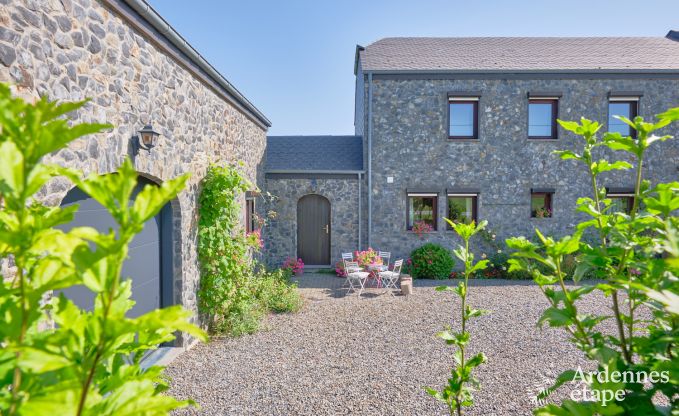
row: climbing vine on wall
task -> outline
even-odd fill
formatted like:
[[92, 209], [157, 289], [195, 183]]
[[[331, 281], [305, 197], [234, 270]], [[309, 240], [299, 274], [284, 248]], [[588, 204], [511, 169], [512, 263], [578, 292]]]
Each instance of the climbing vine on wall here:
[[202, 184], [199, 213], [198, 251], [201, 268], [201, 285], [198, 293], [200, 310], [207, 318], [210, 329], [217, 332], [229, 331], [226, 327], [230, 315], [239, 314], [242, 307], [247, 304], [250, 296], [246, 281], [252, 272], [252, 261], [249, 255], [250, 248], [257, 248], [252, 239], [245, 235], [240, 224], [241, 208], [239, 198], [247, 190], [252, 189], [252, 185], [243, 175], [239, 169], [241, 165], [211, 165]]

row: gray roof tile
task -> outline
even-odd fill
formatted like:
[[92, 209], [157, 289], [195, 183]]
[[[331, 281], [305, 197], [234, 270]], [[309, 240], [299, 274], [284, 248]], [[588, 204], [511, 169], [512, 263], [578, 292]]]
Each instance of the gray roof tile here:
[[337, 171], [351, 171], [363, 170], [362, 136], [267, 136], [266, 165], [266, 171], [281, 170]]
[[362, 69], [376, 71], [562, 71], [651, 70], [679, 71], [679, 42], [663, 37], [484, 37], [428, 38], [400, 37], [381, 39], [369, 45], [360, 53]]

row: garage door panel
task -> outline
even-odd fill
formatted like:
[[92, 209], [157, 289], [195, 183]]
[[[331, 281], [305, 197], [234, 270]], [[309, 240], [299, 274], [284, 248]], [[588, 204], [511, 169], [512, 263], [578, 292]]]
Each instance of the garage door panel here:
[[129, 311], [128, 316], [134, 318], [151, 311], [160, 308], [160, 292], [156, 281], [148, 280], [145, 283], [141, 284], [134, 278], [132, 291], [133, 295], [133, 299], [136, 303], [133, 308]]
[[158, 243], [160, 239], [160, 235], [159, 231], [160, 229], [159, 216], [156, 216], [145, 223], [143, 228], [141, 232], [135, 236], [131, 243], [130, 242], [130, 247], [134, 247], [151, 243]]
[[[80, 308], [88, 311], [93, 309], [95, 296], [94, 292], [93, 292], [84, 285], [76, 285], [63, 292], [65, 296], [69, 298], [75, 304]], [[58, 296], [58, 293], [55, 293], [55, 296]]]
[[[128, 315], [135, 317], [161, 307], [161, 232], [162, 228], [161, 213], [144, 224], [142, 231], [133, 239], [128, 248], [128, 257], [123, 264], [121, 278], [132, 280], [132, 298], [136, 303]], [[74, 221], [60, 228], [67, 231], [76, 226], [90, 226], [101, 232], [107, 232], [111, 229], [117, 230], [118, 226], [106, 209], [79, 189], [74, 187], [64, 199], [62, 206], [78, 204], [79, 208], [74, 217]], [[91, 310], [93, 306], [94, 294], [82, 284], [62, 292], [79, 306], [87, 310]], [[135, 197], [146, 182], [142, 180], [133, 193]]]
[[160, 254], [158, 244], [150, 244], [141, 246], [128, 252], [128, 257], [123, 266], [122, 270], [123, 274], [133, 277], [135, 282], [144, 283], [149, 280], [155, 280], [158, 285], [160, 273], [160, 265], [158, 261], [154, 261], [154, 259], [159, 259]]
[[80, 227], [85, 226], [94, 228], [101, 233], [107, 233], [111, 230], [118, 230], [118, 225], [110, 215], [109, 216], [107, 210], [102, 211], [93, 211], [77, 212], [73, 222], [73, 226]]

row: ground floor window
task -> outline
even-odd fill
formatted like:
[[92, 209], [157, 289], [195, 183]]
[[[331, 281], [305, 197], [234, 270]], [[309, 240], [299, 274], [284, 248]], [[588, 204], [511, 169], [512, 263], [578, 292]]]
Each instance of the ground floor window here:
[[552, 217], [553, 211], [552, 202], [553, 196], [553, 192], [539, 191], [531, 191], [531, 217], [536, 218], [548, 218]]
[[246, 212], [245, 216], [246, 232], [249, 233], [253, 232], [256, 228], [255, 222], [256, 218], [255, 211], [255, 199], [251, 197], [247, 197], [245, 203], [245, 208]]
[[629, 214], [632, 212], [634, 201], [634, 193], [630, 192], [626, 192], [622, 193], [608, 193], [607, 198], [611, 199], [611, 205], [610, 212], [619, 212]]
[[[447, 218], [454, 222], [470, 223], [472, 221], [477, 222], [477, 194], [454, 194], [450, 193], [447, 195], [448, 209], [448, 214]], [[448, 230], [453, 228], [446, 222]]]
[[406, 215], [407, 219], [407, 229], [411, 230], [416, 223], [423, 222], [432, 227], [432, 229], [436, 230], [437, 220], [437, 194], [421, 193], [409, 193], [407, 199], [407, 211]]

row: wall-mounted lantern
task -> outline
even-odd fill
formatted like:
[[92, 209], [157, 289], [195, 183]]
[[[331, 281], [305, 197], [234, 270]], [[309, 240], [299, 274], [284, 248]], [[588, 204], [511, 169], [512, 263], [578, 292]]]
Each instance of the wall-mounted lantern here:
[[160, 133], [156, 132], [150, 124], [146, 124], [139, 132], [138, 139], [138, 146], [150, 152], [151, 149], [157, 145], [158, 140]]

